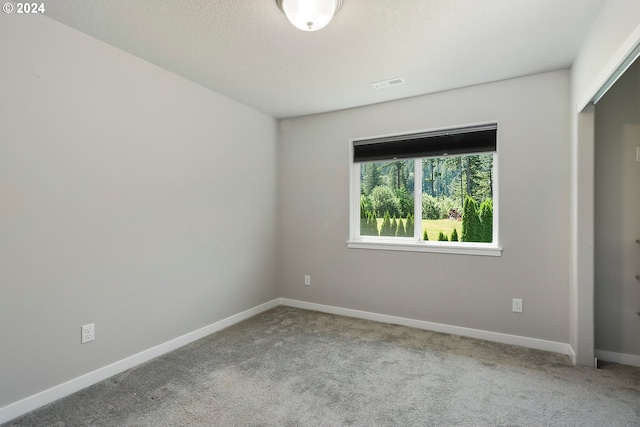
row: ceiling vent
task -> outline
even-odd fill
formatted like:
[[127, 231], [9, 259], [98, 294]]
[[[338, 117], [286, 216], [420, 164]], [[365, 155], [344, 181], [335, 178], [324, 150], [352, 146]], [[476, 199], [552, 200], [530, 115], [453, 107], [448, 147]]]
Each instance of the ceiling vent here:
[[379, 89], [386, 88], [394, 86], [401, 85], [405, 83], [404, 79], [400, 77], [372, 83], [372, 85], [375, 89]]

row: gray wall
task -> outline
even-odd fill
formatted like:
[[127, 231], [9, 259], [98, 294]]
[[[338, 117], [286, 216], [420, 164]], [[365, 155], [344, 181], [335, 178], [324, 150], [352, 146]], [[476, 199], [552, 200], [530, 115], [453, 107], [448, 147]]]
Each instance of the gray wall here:
[[[279, 292], [282, 297], [460, 326], [562, 342], [569, 341], [569, 71], [560, 71], [354, 109], [281, 121], [279, 182], [280, 188]], [[350, 139], [491, 121], [498, 121], [500, 243], [504, 249], [502, 257], [492, 257], [347, 249], [349, 214], [349, 169], [348, 146]], [[524, 298], [524, 312], [520, 314], [510, 312], [513, 297]], [[312, 275], [312, 287], [303, 286], [303, 274]]]
[[[275, 298], [276, 153], [277, 121], [42, 16], [0, 15], [0, 207], [0, 407]], [[80, 345], [80, 325], [91, 322], [96, 323], [96, 342]]]
[[636, 61], [609, 91], [596, 106], [595, 137], [595, 342], [596, 349], [626, 354], [640, 355], [640, 318], [636, 314], [640, 309], [640, 283], [634, 277], [640, 274], [640, 245], [635, 240], [640, 238], [640, 162], [636, 162], [636, 147], [640, 146], [640, 62]]

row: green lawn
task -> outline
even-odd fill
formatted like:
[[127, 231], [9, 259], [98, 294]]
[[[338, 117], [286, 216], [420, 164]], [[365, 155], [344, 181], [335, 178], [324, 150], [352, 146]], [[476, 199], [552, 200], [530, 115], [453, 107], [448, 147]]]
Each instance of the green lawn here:
[[439, 220], [422, 220], [422, 225], [423, 233], [426, 228], [428, 235], [429, 241], [437, 241], [439, 233], [441, 231], [449, 238], [454, 229], [457, 229], [458, 236], [461, 237], [462, 226], [462, 222], [456, 220], [443, 219]]
[[[449, 238], [454, 229], [457, 229], [458, 235], [460, 238], [462, 230], [462, 222], [460, 221], [445, 219], [439, 220], [422, 220], [422, 226], [423, 232], [426, 228], [428, 235], [429, 241], [437, 241], [439, 233], [441, 231]], [[378, 229], [381, 228], [383, 220], [382, 218], [377, 218]]]

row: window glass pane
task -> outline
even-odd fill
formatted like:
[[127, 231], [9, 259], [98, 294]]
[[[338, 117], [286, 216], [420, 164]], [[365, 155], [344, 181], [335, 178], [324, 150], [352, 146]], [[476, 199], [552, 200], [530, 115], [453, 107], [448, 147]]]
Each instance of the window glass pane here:
[[414, 160], [390, 160], [389, 161], [369, 162], [361, 163], [360, 174], [360, 235], [365, 236], [413, 237], [414, 233]]
[[422, 240], [436, 241], [493, 242], [493, 164], [494, 154], [436, 157], [422, 159], [422, 236]]

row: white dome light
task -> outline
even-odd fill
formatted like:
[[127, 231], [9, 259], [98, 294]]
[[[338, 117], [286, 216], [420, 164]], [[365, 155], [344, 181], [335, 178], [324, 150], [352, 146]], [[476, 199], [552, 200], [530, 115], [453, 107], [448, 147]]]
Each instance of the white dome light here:
[[289, 20], [295, 27], [304, 31], [316, 31], [324, 28], [338, 11], [342, 4], [342, 0], [276, 0], [278, 7], [282, 10]]

